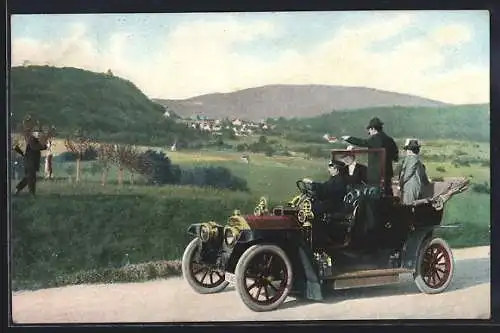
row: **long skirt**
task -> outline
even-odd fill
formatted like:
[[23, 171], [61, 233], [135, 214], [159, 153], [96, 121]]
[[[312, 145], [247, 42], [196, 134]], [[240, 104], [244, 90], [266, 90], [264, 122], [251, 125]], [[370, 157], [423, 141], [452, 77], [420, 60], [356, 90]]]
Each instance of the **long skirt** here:
[[54, 155], [50, 154], [46, 156], [45, 165], [45, 177], [48, 178], [52, 177], [52, 164], [53, 156]]

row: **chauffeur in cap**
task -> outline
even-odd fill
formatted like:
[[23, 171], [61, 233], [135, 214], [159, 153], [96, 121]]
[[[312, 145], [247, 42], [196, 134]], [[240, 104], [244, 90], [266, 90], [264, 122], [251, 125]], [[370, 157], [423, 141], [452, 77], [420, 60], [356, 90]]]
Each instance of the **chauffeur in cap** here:
[[[322, 183], [318, 182], [313, 182], [313, 187], [318, 199], [313, 205], [313, 210], [315, 215], [324, 213], [328, 211], [336, 211], [342, 203], [346, 192], [346, 182], [345, 180], [346, 166], [343, 162], [335, 160], [330, 160], [328, 164], [328, 173], [330, 174], [330, 178], [326, 181]], [[312, 183], [312, 180], [305, 178], [304, 182]]]

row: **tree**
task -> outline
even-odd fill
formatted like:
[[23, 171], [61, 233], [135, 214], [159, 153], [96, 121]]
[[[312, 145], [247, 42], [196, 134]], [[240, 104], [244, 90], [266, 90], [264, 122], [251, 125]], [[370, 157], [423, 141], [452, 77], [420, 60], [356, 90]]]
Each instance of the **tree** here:
[[68, 136], [65, 140], [65, 146], [68, 150], [76, 155], [76, 182], [79, 182], [80, 178], [81, 168], [81, 160], [84, 153], [88, 150], [94, 148], [94, 144], [90, 138], [84, 134], [83, 130], [79, 129], [71, 136]]
[[46, 144], [48, 140], [56, 135], [56, 130], [55, 126], [42, 126], [39, 120], [34, 119], [28, 114], [23, 120], [20, 127], [17, 128], [21, 133], [13, 136], [13, 147], [17, 147], [22, 150], [26, 146], [29, 139], [33, 132], [36, 131], [40, 132], [39, 140], [42, 144]]
[[101, 167], [101, 185], [105, 185], [110, 166], [113, 162], [115, 157], [114, 146], [111, 144], [105, 143], [101, 143], [97, 148], [97, 160]]
[[[139, 152], [134, 146], [130, 145], [115, 145], [114, 149], [115, 151], [115, 156], [114, 161], [118, 167], [118, 182], [121, 186], [123, 183], [124, 169], [126, 168], [132, 172], [136, 169], [138, 161]], [[133, 175], [131, 180], [133, 183]]]

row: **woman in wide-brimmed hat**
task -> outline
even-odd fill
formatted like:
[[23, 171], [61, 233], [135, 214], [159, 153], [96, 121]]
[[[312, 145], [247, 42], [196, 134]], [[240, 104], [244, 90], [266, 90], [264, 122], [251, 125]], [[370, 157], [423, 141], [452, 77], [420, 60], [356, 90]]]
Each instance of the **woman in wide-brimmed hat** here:
[[406, 152], [406, 156], [403, 161], [400, 172], [399, 181], [401, 192], [401, 200], [403, 205], [408, 205], [421, 198], [423, 194], [424, 185], [425, 187], [429, 182], [424, 165], [419, 157], [421, 145], [417, 139], [407, 139], [403, 148]]

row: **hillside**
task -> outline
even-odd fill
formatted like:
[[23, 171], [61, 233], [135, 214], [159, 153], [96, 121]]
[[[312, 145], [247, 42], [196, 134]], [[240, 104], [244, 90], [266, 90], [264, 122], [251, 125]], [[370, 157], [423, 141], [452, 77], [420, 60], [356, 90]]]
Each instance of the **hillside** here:
[[155, 101], [167, 107], [182, 116], [186, 117], [196, 114], [217, 118], [230, 117], [238, 117], [249, 120], [259, 120], [271, 117], [295, 117], [316, 116], [332, 110], [344, 110], [371, 107], [401, 106], [408, 107], [440, 107], [448, 105], [441, 102], [410, 95], [396, 93], [361, 87], [351, 87], [316, 85], [270, 85], [247, 89], [229, 93], [218, 93], [199, 96], [183, 100], [169, 100], [155, 99]]
[[75, 68], [60, 68], [45, 66], [29, 66], [27, 67], [13, 67], [11, 73], [11, 106], [13, 123], [11, 128], [17, 128], [26, 114], [32, 115], [43, 124], [54, 124], [60, 133], [67, 133], [81, 128], [98, 137], [106, 136], [116, 139], [130, 139], [130, 141], [143, 141], [151, 137], [164, 138], [173, 141], [173, 137], [197, 135], [185, 127], [163, 117], [164, 109], [161, 105], [153, 102], [145, 95], [131, 82], [118, 77], [101, 73], [97, 73]]
[[380, 117], [385, 124], [385, 130], [391, 135], [398, 138], [415, 137], [423, 139], [446, 139], [467, 140], [488, 142], [490, 138], [490, 117], [488, 103], [478, 105], [469, 105], [451, 106], [439, 108], [419, 107], [405, 107], [373, 108], [345, 111], [336, 111], [316, 117], [275, 121], [278, 126], [275, 130], [287, 132], [299, 139], [310, 137], [318, 138], [324, 133], [329, 133], [336, 136], [347, 135], [366, 137], [366, 126], [370, 118], [376, 116]]

